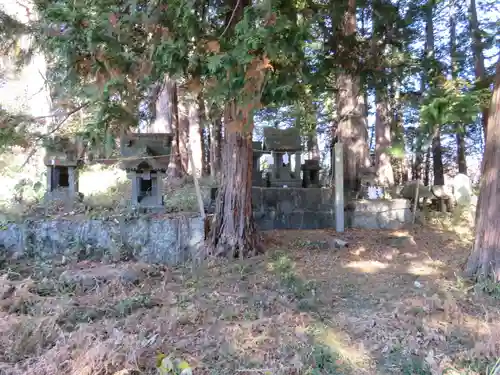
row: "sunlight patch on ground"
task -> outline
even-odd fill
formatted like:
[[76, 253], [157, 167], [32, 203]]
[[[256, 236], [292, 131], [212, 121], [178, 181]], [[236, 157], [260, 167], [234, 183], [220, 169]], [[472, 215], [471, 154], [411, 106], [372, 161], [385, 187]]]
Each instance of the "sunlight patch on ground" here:
[[399, 230], [400, 231], [395, 231], [391, 233], [391, 236], [396, 237], [407, 237], [412, 235], [407, 231], [403, 231]]
[[436, 275], [441, 273], [440, 271], [431, 265], [429, 265], [423, 264], [426, 262], [413, 262], [407, 269], [408, 273], [415, 275], [423, 276], [430, 275]]
[[345, 268], [352, 268], [365, 273], [374, 273], [387, 268], [390, 266], [387, 264], [376, 261], [352, 261], [345, 265]]
[[319, 344], [320, 343], [326, 346], [331, 350], [332, 354], [336, 354], [343, 360], [347, 362], [352, 367], [360, 369], [369, 367], [372, 358], [367, 354], [363, 348], [355, 347], [349, 343], [349, 339], [346, 335], [339, 332], [330, 327], [323, 327], [316, 330], [315, 334], [315, 338]]
[[363, 246], [361, 246], [357, 248], [350, 251], [350, 253], [354, 255], [359, 256], [363, 253], [366, 252], [366, 248]]

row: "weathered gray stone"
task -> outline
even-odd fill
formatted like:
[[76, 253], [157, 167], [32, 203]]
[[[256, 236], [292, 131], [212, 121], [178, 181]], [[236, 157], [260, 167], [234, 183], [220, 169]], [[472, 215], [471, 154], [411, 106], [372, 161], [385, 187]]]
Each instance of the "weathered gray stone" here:
[[418, 186], [418, 194], [419, 198], [433, 198], [434, 196], [428, 187], [423, 184], [422, 182], [418, 181], [418, 185], [416, 180], [412, 181], [410, 181], [405, 184], [400, 193], [401, 197], [402, 197], [406, 199], [413, 199], [415, 198], [416, 190], [417, 184]]
[[77, 285], [86, 289], [91, 288], [99, 284], [106, 283], [114, 280], [118, 280], [125, 283], [136, 283], [142, 280], [145, 276], [141, 270], [130, 267], [116, 267], [116, 265], [104, 265], [96, 267], [78, 270], [67, 270], [62, 273], [59, 278], [59, 282], [69, 285]]
[[179, 216], [171, 218], [160, 218], [150, 219], [140, 218], [128, 220], [91, 220], [87, 219], [75, 220], [62, 219], [33, 221], [29, 223], [17, 224], [6, 224], [0, 232], [0, 249], [3, 248], [12, 255], [33, 255], [43, 258], [51, 258], [63, 255], [78, 254], [83, 247], [99, 254], [108, 253], [116, 255], [125, 250], [130, 253], [135, 259], [149, 263], [178, 264], [190, 259], [193, 255], [198, 254], [204, 243], [204, 229], [203, 220], [198, 217], [191, 217]]
[[382, 199], [378, 200], [365, 200], [350, 202], [348, 211], [346, 211], [346, 219], [348, 226], [356, 228], [375, 229], [398, 229], [411, 221], [411, 214], [409, 201], [405, 199], [393, 199], [391, 200]]

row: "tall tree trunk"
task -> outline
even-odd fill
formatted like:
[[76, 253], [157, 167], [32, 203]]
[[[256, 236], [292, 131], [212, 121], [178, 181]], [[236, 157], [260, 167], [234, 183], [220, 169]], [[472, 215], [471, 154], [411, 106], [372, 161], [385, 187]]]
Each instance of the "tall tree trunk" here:
[[402, 119], [401, 94], [400, 83], [396, 80], [393, 85], [393, 102], [391, 108], [392, 117], [391, 126], [392, 145], [402, 151], [396, 156], [392, 158], [398, 172], [398, 176], [394, 178], [396, 184], [401, 184], [408, 181], [408, 174], [406, 158], [404, 130]]
[[429, 186], [430, 184], [430, 173], [431, 155], [431, 151], [430, 147], [427, 151], [425, 159], [425, 163], [424, 180], [423, 182], [425, 186]]
[[[225, 132], [223, 151], [222, 181], [218, 194], [214, 218], [212, 222], [208, 248], [209, 252], [218, 255], [245, 257], [250, 256], [262, 251], [253, 216], [252, 207], [252, 171], [253, 145], [252, 141], [253, 127], [253, 110], [260, 106], [261, 93], [265, 80], [268, 61], [265, 56], [255, 57], [250, 65], [245, 67], [245, 83], [241, 93], [248, 98], [253, 98], [250, 103], [238, 102], [234, 99], [228, 101], [225, 106], [224, 116]], [[227, 28], [232, 30], [237, 22], [242, 18], [245, 6], [250, 6], [250, 0], [229, 0], [229, 12], [226, 19]]]
[[175, 81], [166, 74], [158, 93], [155, 105], [155, 118], [148, 130], [149, 132], [158, 133], [169, 133], [173, 135], [173, 139], [171, 149], [171, 156], [168, 171], [168, 176], [176, 178], [182, 177], [186, 171], [182, 165], [179, 144], [179, 128], [178, 105], [177, 85]]
[[480, 194], [478, 200], [478, 215], [476, 215], [476, 233], [474, 245], [466, 266], [466, 273], [479, 279], [491, 278], [500, 283], [500, 233], [497, 229], [500, 225], [500, 200], [498, 194], [500, 190], [500, 76], [500, 59], [496, 65], [495, 87], [489, 113], [487, 135], [482, 168], [482, 174], [480, 186]]
[[190, 126], [189, 111], [189, 104], [186, 92], [184, 88], [179, 87], [177, 88], [178, 98], [178, 144], [180, 160], [181, 166], [183, 171], [189, 171], [189, 164], [188, 147]]
[[220, 175], [222, 162], [221, 152], [222, 150], [222, 122], [220, 110], [214, 105], [210, 112], [210, 123], [211, 121], [210, 130], [210, 173], [212, 178], [217, 181], [220, 179]]
[[207, 116], [204, 99], [201, 91], [198, 97], [198, 103], [200, 122], [200, 135], [202, 143], [202, 176], [210, 176], [210, 130], [208, 125]]
[[[481, 31], [479, 27], [478, 16], [477, 18], [476, 0], [469, 0], [469, 30], [471, 41], [472, 50], [474, 59], [475, 75], [476, 79], [484, 81], [485, 77], [485, 65], [484, 60], [483, 45], [481, 37]], [[484, 136], [485, 141], [486, 139], [488, 124], [488, 110], [484, 109], [482, 112], [482, 121]]]
[[388, 95], [386, 89], [380, 88], [376, 88], [376, 111], [375, 134], [376, 141], [375, 148], [375, 161], [378, 183], [384, 186], [390, 186], [394, 185], [394, 176], [389, 149], [391, 146], [391, 127], [389, 115]]
[[[455, 0], [450, 0], [450, 46], [451, 68], [451, 74], [454, 81], [458, 76], [458, 61], [456, 43], [456, 17]], [[458, 172], [465, 174], [467, 173], [465, 146], [466, 128], [465, 124], [459, 122], [454, 125], [456, 134], [457, 154], [457, 158]]]
[[420, 152], [417, 152], [415, 156], [413, 165], [412, 170], [412, 180], [422, 179], [424, 176], [423, 169], [424, 171], [424, 153]]
[[[366, 122], [364, 97], [361, 89], [360, 78], [357, 74], [358, 64], [352, 57], [344, 56], [342, 59], [344, 71], [339, 74], [337, 80], [337, 96], [336, 100], [339, 119], [336, 134], [338, 141], [343, 142], [344, 146], [344, 174], [345, 188], [349, 190], [354, 191], [358, 189], [358, 180], [360, 169], [370, 165], [368, 145], [368, 136]], [[348, 0], [347, 8], [345, 11], [342, 23], [343, 40], [353, 38], [356, 31], [356, 0]], [[343, 48], [349, 49], [348, 44]]]
[[444, 168], [442, 158], [442, 149], [440, 135], [440, 129], [438, 128], [435, 133], [435, 135], [432, 141], [432, 149], [433, 171], [433, 184], [437, 186], [441, 186], [445, 184], [444, 177]]
[[[433, 86], [433, 80], [436, 74], [434, 66], [435, 66], [434, 60], [435, 56], [434, 39], [433, 9], [435, 4], [434, 0], [429, 0], [425, 7], [426, 15], [426, 70], [426, 83]], [[444, 185], [444, 171], [442, 157], [441, 139], [440, 137], [441, 133], [439, 128], [434, 130], [434, 135], [432, 141], [432, 153], [434, 181], [434, 185]]]

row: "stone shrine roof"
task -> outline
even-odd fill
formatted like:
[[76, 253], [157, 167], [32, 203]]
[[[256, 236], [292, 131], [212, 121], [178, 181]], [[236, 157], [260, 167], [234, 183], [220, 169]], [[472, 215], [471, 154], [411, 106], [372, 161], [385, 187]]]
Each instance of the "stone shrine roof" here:
[[263, 149], [267, 151], [293, 152], [297, 152], [302, 150], [301, 138], [299, 130], [295, 128], [283, 129], [279, 129], [268, 127], [263, 129], [264, 134]]
[[57, 135], [43, 140], [45, 150], [44, 163], [47, 166], [76, 166], [83, 161], [83, 144], [77, 137], [61, 136]]
[[121, 138], [120, 147], [121, 155], [124, 159], [120, 163], [120, 168], [128, 170], [134, 170], [147, 168], [151, 170], [167, 171], [170, 159], [171, 145], [173, 138], [172, 134], [166, 133], [147, 133], [145, 134], [127, 134]]

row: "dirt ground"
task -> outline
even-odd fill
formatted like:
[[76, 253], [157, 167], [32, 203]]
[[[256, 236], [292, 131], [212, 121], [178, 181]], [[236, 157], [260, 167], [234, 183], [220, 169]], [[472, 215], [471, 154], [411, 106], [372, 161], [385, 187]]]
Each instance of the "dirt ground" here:
[[[229, 261], [214, 260], [197, 267], [168, 268], [128, 263], [109, 266], [85, 261], [78, 264], [3, 262], [0, 279], [0, 374], [73, 375], [110, 375], [123, 369], [122, 374], [156, 374], [157, 356], [161, 353], [186, 360], [197, 374], [263, 373], [268, 374], [430, 374], [499, 374], [494, 366], [500, 356], [500, 289], [493, 285], [472, 286], [458, 274], [469, 252], [467, 237], [421, 228], [410, 232], [349, 230], [340, 237], [350, 245], [346, 248], [334, 248], [335, 231], [280, 231], [266, 234], [267, 254], [253, 259]], [[99, 275], [107, 266], [113, 269], [106, 279], [99, 280]], [[68, 273], [88, 275], [82, 279], [68, 278]]]

